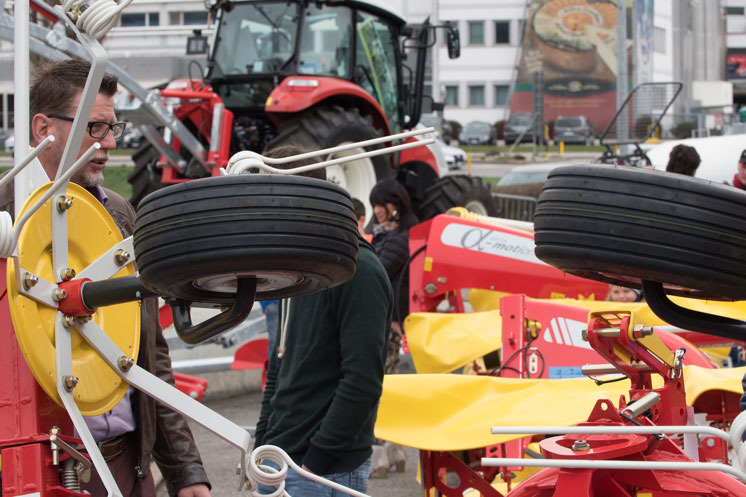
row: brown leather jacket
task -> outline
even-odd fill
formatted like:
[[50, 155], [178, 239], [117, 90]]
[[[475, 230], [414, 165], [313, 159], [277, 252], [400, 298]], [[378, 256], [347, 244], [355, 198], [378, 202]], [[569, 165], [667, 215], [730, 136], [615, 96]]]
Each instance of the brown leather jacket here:
[[[178, 490], [192, 484], [205, 483], [209, 488], [210, 484], [202, 464], [199, 453], [185, 418], [180, 414], [154, 400], [137, 389], [132, 398], [133, 409], [137, 426], [137, 439], [140, 445], [140, 461], [139, 468], [143, 476], [149, 471], [151, 458], [155, 461], [163, 475], [170, 496], [175, 496]], [[141, 307], [141, 321], [140, 348], [137, 364], [170, 384], [174, 385], [174, 378], [167, 344], [158, 321], [158, 299], [151, 298], [143, 301]], [[109, 189], [104, 189], [108, 197], [104, 206], [116, 223], [125, 238], [132, 235], [135, 222], [135, 211], [126, 199]], [[0, 190], [0, 210], [5, 210], [14, 215], [14, 205], [13, 182]]]

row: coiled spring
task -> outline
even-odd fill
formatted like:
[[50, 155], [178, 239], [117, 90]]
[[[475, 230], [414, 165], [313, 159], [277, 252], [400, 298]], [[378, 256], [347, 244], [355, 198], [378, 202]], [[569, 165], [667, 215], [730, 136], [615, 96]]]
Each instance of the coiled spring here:
[[116, 24], [121, 13], [133, 0], [123, 0], [119, 5], [113, 0], [95, 0], [91, 3], [86, 0], [66, 0], [63, 5], [63, 9], [68, 16], [74, 21], [77, 28], [95, 39], [102, 39], [110, 29]]
[[[286, 452], [279, 447], [272, 445], [263, 445], [253, 450], [249, 456], [247, 463], [248, 495], [252, 497], [285, 497], [289, 496], [285, 490], [285, 480], [290, 467], [300, 475], [308, 479], [356, 497], [368, 497], [367, 495], [344, 486], [338, 483], [327, 480], [303, 469], [293, 462]], [[261, 485], [276, 487], [272, 493], [261, 493], [257, 487]], [[276, 464], [279, 469], [263, 464], [258, 464], [257, 461], [270, 461]]]

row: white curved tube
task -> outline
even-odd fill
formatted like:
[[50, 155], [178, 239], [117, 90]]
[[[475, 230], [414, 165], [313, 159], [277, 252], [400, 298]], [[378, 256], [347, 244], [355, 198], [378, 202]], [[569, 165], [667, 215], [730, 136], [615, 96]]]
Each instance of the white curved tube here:
[[[368, 497], [367, 495], [321, 477], [305, 470], [298, 466], [283, 449], [273, 445], [263, 445], [253, 450], [249, 456], [246, 468], [250, 487], [247, 493], [252, 497], [278, 497], [289, 496], [285, 490], [285, 479], [289, 468], [294, 469], [301, 476], [339, 491], [357, 497]], [[277, 487], [275, 491], [268, 494], [259, 493], [258, 484]], [[268, 460], [276, 463], [281, 468], [277, 469], [261, 464], [256, 464], [260, 460]]]
[[63, 9], [75, 22], [78, 29], [86, 33], [91, 37], [95, 39], [101, 39], [116, 23], [120, 14], [133, 0], [123, 0], [119, 5], [113, 0], [95, 0], [89, 4], [86, 0], [66, 0], [63, 5]]

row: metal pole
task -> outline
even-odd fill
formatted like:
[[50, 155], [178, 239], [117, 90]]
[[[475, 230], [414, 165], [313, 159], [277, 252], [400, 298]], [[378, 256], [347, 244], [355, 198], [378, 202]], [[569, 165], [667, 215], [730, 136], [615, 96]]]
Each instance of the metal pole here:
[[[617, 1], [617, 42], [616, 46], [617, 64], [617, 80], [616, 84], [617, 98], [617, 111], [622, 107], [627, 95], [628, 78], [626, 50], [626, 34], [627, 30], [626, 15], [626, 1]], [[628, 116], [625, 112], [619, 115], [617, 125], [617, 141], [626, 143], [629, 139], [629, 131]], [[624, 154], [624, 149], [619, 151]]]
[[[433, 99], [433, 102], [441, 102], [441, 95], [439, 77], [439, 65], [440, 43], [440, 36], [443, 36], [443, 32], [436, 30], [434, 44], [431, 50], [431, 54], [432, 58], [431, 63], [431, 95]], [[431, 16], [433, 25], [436, 25], [440, 24], [439, 15], [439, 0], [432, 0], [431, 11]], [[442, 111], [438, 113], [442, 116]]]
[[[29, 129], [30, 124], [29, 107], [29, 35], [30, 9], [28, 0], [19, 0], [14, 3], [14, 28], [15, 32], [14, 49], [14, 148], [14, 164], [18, 164], [28, 153], [29, 145]], [[14, 188], [15, 198], [15, 216], [17, 216], [26, 198], [30, 192], [29, 184], [31, 177], [30, 170], [23, 170], [17, 177]]]

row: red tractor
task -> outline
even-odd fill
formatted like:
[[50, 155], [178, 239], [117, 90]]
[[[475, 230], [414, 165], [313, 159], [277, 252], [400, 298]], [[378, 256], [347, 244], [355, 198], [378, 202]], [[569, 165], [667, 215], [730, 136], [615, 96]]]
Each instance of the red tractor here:
[[[131, 201], [135, 204], [149, 192], [169, 184], [217, 174], [234, 153], [246, 150], [260, 153], [274, 146], [292, 143], [308, 149], [321, 149], [391, 134], [416, 126], [419, 121], [424, 101], [432, 102], [423, 92], [427, 54], [437, 28], [444, 28], [450, 58], [459, 57], [459, 32], [451, 25], [435, 26], [426, 21], [416, 35], [401, 16], [372, 0], [308, 1], [241, 0], [237, 1], [212, 0], [210, 11], [215, 27], [203, 80], [187, 79], [174, 81], [160, 91], [161, 101], [193, 136], [186, 139], [178, 133], [159, 133], [159, 120], [144, 121], [135, 101], [118, 106], [119, 114], [139, 125], [149, 142], [133, 156], [136, 167], [129, 179], [134, 189]], [[370, 190], [379, 179], [393, 176], [407, 188], [420, 219], [425, 220], [457, 204], [486, 215], [496, 215], [489, 191], [478, 178], [461, 175], [446, 176], [447, 168], [437, 144], [389, 155], [369, 158], [328, 169], [329, 178], [366, 204]], [[408, 69], [403, 63], [409, 54], [415, 55], [414, 69]]]

